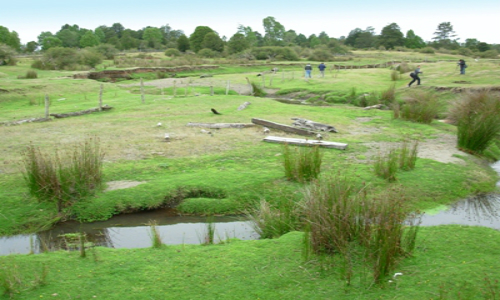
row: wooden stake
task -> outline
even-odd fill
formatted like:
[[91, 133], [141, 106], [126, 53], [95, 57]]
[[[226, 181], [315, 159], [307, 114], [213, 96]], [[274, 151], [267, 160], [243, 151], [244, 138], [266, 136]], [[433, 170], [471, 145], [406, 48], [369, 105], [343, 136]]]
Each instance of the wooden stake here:
[[210, 96], [213, 96], [214, 95], [214, 91], [213, 86], [210, 86]]
[[49, 118], [49, 97], [46, 93], [45, 98], [45, 117], [46, 119]]
[[141, 76], [140, 82], [141, 98], [141, 100], [143, 104], [145, 103], [144, 90], [143, 80]]
[[102, 100], [103, 88], [103, 84], [100, 85], [99, 100], [99, 110], [102, 111]]
[[226, 95], [228, 95], [230, 87], [230, 81], [227, 81], [226, 84]]

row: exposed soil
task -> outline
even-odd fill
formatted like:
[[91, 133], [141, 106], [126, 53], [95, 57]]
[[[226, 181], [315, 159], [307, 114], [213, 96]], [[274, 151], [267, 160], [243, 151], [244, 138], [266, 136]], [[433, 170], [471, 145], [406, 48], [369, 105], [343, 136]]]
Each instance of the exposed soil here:
[[106, 187], [105, 191], [110, 191], [120, 189], [124, 189], [134, 187], [143, 183], [146, 183], [143, 181], [132, 181], [124, 180], [122, 181], [111, 181], [106, 183], [107, 185], [107, 189]]

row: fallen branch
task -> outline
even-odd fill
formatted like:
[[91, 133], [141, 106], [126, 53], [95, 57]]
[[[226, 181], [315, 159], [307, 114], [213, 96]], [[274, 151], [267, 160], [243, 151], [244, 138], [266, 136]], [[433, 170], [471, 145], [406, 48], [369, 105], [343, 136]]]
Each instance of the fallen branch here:
[[309, 129], [314, 130], [316, 130], [328, 132], [333, 132], [337, 133], [338, 132], [333, 126], [316, 122], [305, 119], [299, 118], [293, 118], [291, 119], [295, 121], [293, 124], [294, 126], [298, 126]]
[[20, 125], [24, 123], [41, 122], [51, 121], [53, 119], [47, 118], [31, 118], [29, 119], [25, 119], [16, 121], [8, 122], [1, 122], [0, 124], [5, 125], [3, 126]]
[[239, 111], [245, 109], [248, 105], [252, 104], [249, 102], [244, 102], [243, 104], [239, 106], [237, 110]]
[[109, 110], [113, 108], [107, 105], [105, 105], [100, 108], [98, 107], [76, 112], [69, 113], [63, 114], [50, 114], [50, 116], [54, 116], [56, 118], [64, 118], [68, 117], [84, 115], [84, 114], [88, 114], [101, 111], [102, 110]]

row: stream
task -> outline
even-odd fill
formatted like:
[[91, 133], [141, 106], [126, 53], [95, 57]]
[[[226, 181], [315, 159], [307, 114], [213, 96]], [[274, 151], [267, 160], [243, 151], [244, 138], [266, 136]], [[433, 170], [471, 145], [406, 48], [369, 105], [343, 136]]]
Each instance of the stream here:
[[[170, 210], [161, 209], [159, 210], [119, 215], [105, 221], [89, 223], [65, 222], [57, 225], [52, 229], [34, 234], [18, 235], [7, 237], [0, 237], [0, 255], [38, 253], [63, 249], [70, 250], [78, 249], [79, 245], [75, 236], [81, 232], [85, 233], [86, 241], [94, 245], [115, 248], [144, 248], [151, 247], [151, 226], [147, 225], [153, 220], [156, 221], [156, 227], [164, 244], [170, 245], [183, 244], [201, 244], [205, 241], [209, 224], [215, 228], [214, 243], [233, 238], [244, 240], [258, 239], [259, 235], [255, 230], [251, 221], [235, 216], [214, 217], [208, 224], [206, 217], [192, 216], [179, 216]], [[421, 218], [421, 226], [433, 226], [454, 224], [472, 226], [482, 226], [500, 230], [500, 194], [474, 195], [466, 199], [461, 200], [450, 206], [443, 206], [427, 212]], [[500, 174], [500, 161], [490, 166]], [[500, 186], [499, 181], [496, 186]]]

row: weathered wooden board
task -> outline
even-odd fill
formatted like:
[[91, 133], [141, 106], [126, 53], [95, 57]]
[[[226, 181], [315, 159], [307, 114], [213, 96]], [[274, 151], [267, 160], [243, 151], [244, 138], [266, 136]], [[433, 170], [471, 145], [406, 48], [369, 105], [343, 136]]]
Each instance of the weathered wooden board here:
[[273, 122], [260, 119], [252, 118], [252, 123], [270, 128], [281, 130], [287, 132], [296, 134], [300, 135], [311, 136], [316, 135], [316, 133], [307, 130], [294, 127], [286, 125]]
[[255, 124], [245, 123], [195, 123], [191, 122], [186, 125], [186, 126], [195, 127], [200, 127], [217, 129], [222, 128], [244, 128], [251, 127], [255, 126]]
[[318, 140], [313, 140], [293, 138], [286, 138], [273, 136], [269, 136], [265, 138], [264, 137], [263, 141], [272, 143], [289, 144], [303, 146], [305, 145], [310, 146], [318, 146], [326, 148], [332, 148], [341, 150], [345, 150], [347, 148], [348, 144]]
[[239, 106], [237, 110], [239, 111], [245, 109], [248, 105], [252, 104], [249, 102], [245, 102]]
[[47, 118], [31, 118], [29, 119], [25, 119], [16, 121], [8, 122], [0, 122], [0, 125], [10, 126], [13, 125], [20, 125], [26, 123], [39, 122], [43, 122], [50, 121], [53, 119]]

